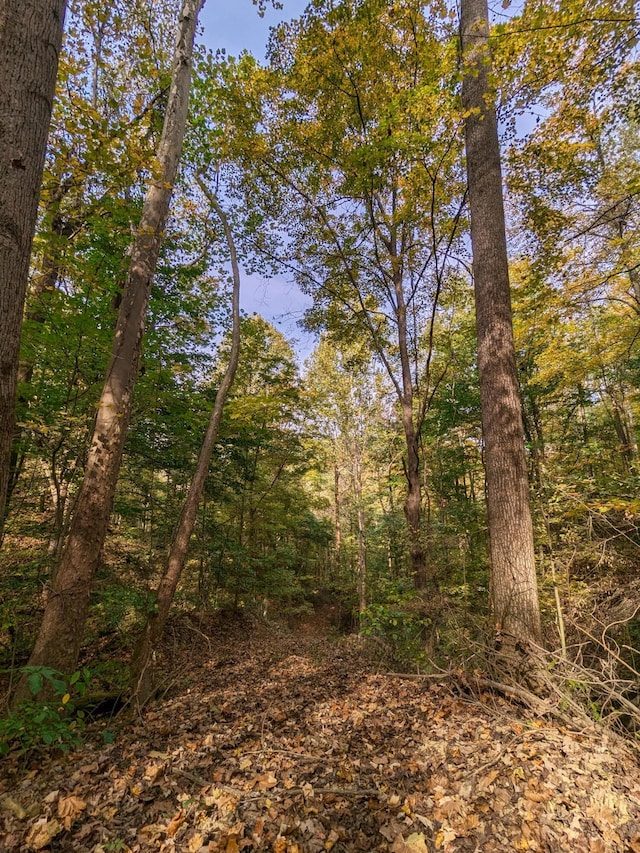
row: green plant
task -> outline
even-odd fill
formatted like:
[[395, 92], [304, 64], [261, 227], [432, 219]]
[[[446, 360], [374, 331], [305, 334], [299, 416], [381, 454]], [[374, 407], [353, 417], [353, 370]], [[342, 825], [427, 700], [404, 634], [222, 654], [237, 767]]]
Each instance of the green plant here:
[[[4, 719], [0, 719], [0, 755], [15, 751], [20, 755], [42, 747], [56, 748], [64, 752], [83, 743], [81, 734], [85, 725], [85, 712], [76, 708], [75, 701], [84, 695], [91, 681], [92, 673], [86, 668], [73, 672], [67, 683], [60, 672], [47, 667], [33, 666], [20, 668], [20, 672], [27, 677], [29, 688], [33, 698], [22, 702], [16, 710], [11, 711]], [[35, 698], [44, 691], [52, 698], [45, 700]]]
[[115, 838], [106, 842], [102, 845], [105, 853], [119, 853], [119, 851], [123, 851], [128, 849], [126, 844], [124, 840], [120, 838]]
[[371, 604], [361, 615], [361, 631], [364, 635], [377, 637], [387, 646], [394, 663], [402, 667], [412, 667], [426, 663], [425, 647], [427, 634], [431, 625], [431, 620], [415, 608], [415, 604], [410, 595], [395, 594], [385, 602]]

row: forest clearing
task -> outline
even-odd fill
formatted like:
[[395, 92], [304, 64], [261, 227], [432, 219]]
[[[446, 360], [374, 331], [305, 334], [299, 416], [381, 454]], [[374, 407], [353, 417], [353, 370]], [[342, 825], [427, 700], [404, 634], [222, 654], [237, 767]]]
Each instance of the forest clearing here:
[[[595, 725], [585, 727], [560, 724], [551, 715], [530, 713], [491, 692], [473, 689], [462, 672], [439, 678], [405, 678], [373, 663], [358, 636], [329, 637], [325, 621], [309, 617], [290, 632], [246, 614], [242, 616], [176, 619], [168, 632], [166, 695], [132, 719], [97, 720], [83, 748], [58, 759], [41, 756], [29, 758], [0, 799], [5, 834], [2, 850], [101, 851], [188, 851], [192, 853], [263, 850], [291, 853], [330, 851], [387, 851], [394, 853], [424, 853], [428, 851], [567, 851], [605, 853], [640, 850], [640, 779], [637, 750], [633, 754], [619, 737]], [[100, 735], [106, 728], [114, 733], [115, 743], [105, 746]]]
[[[264, 57], [212, 48], [205, 0], [0, 0], [0, 804], [1, 850], [179, 851], [565, 851], [640, 853], [638, 746], [640, 733], [640, 22], [637, 0], [430, 0], [313, 0], [294, 18], [277, 0], [245, 0], [238, 32], [262, 14], [274, 16]], [[313, 348], [306, 352], [281, 329], [293, 306]], [[254, 311], [271, 286], [275, 308]]]

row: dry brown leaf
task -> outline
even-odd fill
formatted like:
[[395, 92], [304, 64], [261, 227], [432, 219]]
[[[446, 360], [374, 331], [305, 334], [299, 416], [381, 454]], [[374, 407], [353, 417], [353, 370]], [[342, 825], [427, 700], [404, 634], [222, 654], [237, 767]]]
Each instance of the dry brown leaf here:
[[150, 784], [154, 784], [163, 771], [163, 764], [158, 764], [152, 763], [147, 765], [144, 772], [144, 777]]
[[403, 835], [400, 832], [395, 838], [392, 845], [390, 849], [390, 853], [405, 853], [406, 848]]
[[58, 802], [58, 817], [63, 819], [64, 826], [68, 831], [76, 819], [87, 807], [87, 803], [77, 797], [71, 795], [68, 797], [61, 798]]
[[494, 769], [483, 777], [479, 782], [478, 786], [480, 790], [487, 790], [493, 783], [500, 774], [500, 770]]
[[339, 833], [332, 829], [329, 834], [325, 842], [324, 846], [325, 850], [329, 851], [333, 848], [336, 843], [340, 838]]
[[149, 843], [156, 839], [165, 832], [165, 826], [158, 824], [148, 824], [139, 829], [137, 834], [139, 840]]
[[258, 790], [263, 791], [268, 790], [278, 785], [277, 779], [273, 773], [268, 772], [257, 775], [253, 781], [253, 787], [257, 786]]
[[480, 817], [475, 813], [471, 813], [465, 816], [464, 823], [464, 828], [467, 832], [472, 830], [477, 829], [480, 823]]
[[274, 841], [272, 849], [273, 849], [273, 853], [286, 853], [287, 849], [287, 842], [285, 837], [278, 835]]
[[57, 835], [63, 830], [63, 826], [56, 819], [50, 820], [43, 818], [36, 822], [30, 829], [26, 839], [26, 843], [29, 850], [38, 851], [43, 849], [48, 846]]
[[186, 813], [180, 810], [172, 819], [167, 826], [165, 831], [166, 831], [168, 837], [173, 837], [184, 822], [186, 818]]
[[225, 853], [239, 853], [238, 839], [235, 833], [227, 838], [226, 844], [224, 849]]
[[379, 831], [388, 842], [392, 843], [397, 839], [398, 835], [402, 835], [402, 829], [401, 825], [394, 821], [393, 821], [380, 827]]

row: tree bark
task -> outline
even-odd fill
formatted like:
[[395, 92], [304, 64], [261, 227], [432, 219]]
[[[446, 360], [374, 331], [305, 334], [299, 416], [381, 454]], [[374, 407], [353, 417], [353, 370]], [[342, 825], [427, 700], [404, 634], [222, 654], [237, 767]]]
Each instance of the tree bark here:
[[[53, 582], [40, 631], [28, 665], [46, 665], [67, 674], [75, 668], [80, 650], [93, 582], [111, 513], [131, 409], [151, 285], [157, 262], [181, 152], [187, 117], [194, 41], [198, 14], [204, 0], [183, 0], [178, 27], [172, 67], [172, 77], [163, 129], [153, 169], [154, 177], [147, 190], [140, 222], [132, 249], [130, 265], [117, 323], [110, 362], [98, 408], [96, 422], [85, 471], [67, 541]], [[23, 679], [16, 692], [15, 703], [27, 694], [27, 686]]]
[[341, 515], [340, 471], [339, 465], [334, 461], [334, 539], [333, 560], [334, 578], [338, 580], [340, 572], [342, 544]]
[[523, 426], [514, 348], [499, 143], [496, 113], [490, 99], [489, 74], [491, 67], [487, 0], [461, 0], [461, 35], [464, 63], [462, 102], [465, 113], [465, 134], [469, 191], [482, 418], [485, 454], [487, 505], [490, 546], [492, 607], [497, 632], [519, 640], [540, 642], [541, 632]]
[[0, 542], [3, 531], [13, 433], [15, 425], [15, 409], [21, 330], [32, 243], [35, 227], [62, 37], [66, 0], [3, 0], [0, 4], [0, 373]]
[[[425, 590], [429, 585], [436, 586], [435, 577], [432, 572], [428, 572], [421, 527], [422, 515], [422, 486], [420, 472], [420, 453], [419, 440], [414, 421], [413, 384], [408, 346], [408, 336], [406, 310], [401, 269], [397, 260], [394, 275], [394, 287], [396, 298], [396, 319], [402, 382], [400, 399], [407, 456], [405, 466], [405, 474], [407, 482], [407, 493], [404, 508], [408, 531], [411, 569], [415, 589], [419, 591]], [[397, 259], [395, 240], [395, 235], [392, 241], [393, 257]]]
[[155, 610], [149, 617], [136, 649], [132, 663], [130, 684], [132, 695], [139, 707], [146, 703], [153, 691], [153, 654], [162, 636], [177, 587], [184, 568], [190, 539], [192, 534], [219, 428], [225, 402], [237, 369], [240, 346], [240, 322], [239, 305], [240, 275], [233, 237], [227, 218], [214, 195], [204, 190], [222, 222], [230, 254], [234, 281], [232, 303], [232, 341], [229, 362], [217, 393], [213, 410], [194, 473], [182, 511], [176, 534], [173, 541], [164, 574], [157, 592]]

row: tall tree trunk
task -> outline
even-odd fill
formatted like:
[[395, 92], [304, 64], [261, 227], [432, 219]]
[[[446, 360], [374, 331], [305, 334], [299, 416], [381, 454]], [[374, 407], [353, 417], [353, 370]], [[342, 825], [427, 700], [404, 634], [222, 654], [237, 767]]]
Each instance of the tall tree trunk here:
[[[29, 664], [46, 665], [68, 674], [75, 668], [80, 650], [93, 582], [111, 513], [131, 409], [151, 285], [157, 262], [181, 152], [188, 109], [193, 47], [198, 14], [204, 0], [183, 0], [179, 21], [172, 68], [172, 78], [163, 129], [153, 170], [155, 177], [148, 188], [135, 241], [116, 328], [111, 358], [98, 408], [96, 423], [83, 480], [69, 534], [53, 583], [41, 627]], [[22, 681], [16, 693], [15, 702], [26, 695], [28, 686]]]
[[145, 704], [153, 690], [153, 653], [161, 639], [178, 583], [184, 569], [189, 542], [192, 534], [219, 428], [225, 402], [237, 369], [240, 346], [240, 326], [239, 303], [240, 277], [234, 242], [227, 218], [214, 195], [204, 190], [222, 222], [230, 254], [234, 281], [232, 303], [232, 341], [229, 362], [217, 393], [213, 410], [200, 452], [193, 478], [190, 484], [163, 577], [158, 588], [155, 610], [149, 617], [134, 654], [131, 671], [131, 691], [138, 705]]
[[62, 38], [66, 0], [4, 0], [0, 5], [0, 542], [3, 530], [14, 424], [21, 330], [32, 243], [37, 218], [38, 204]]
[[359, 613], [361, 617], [367, 606], [367, 589], [366, 566], [366, 539], [365, 516], [364, 508], [361, 504], [358, 508], [358, 562], [357, 581], [358, 603]]
[[[406, 310], [401, 269], [398, 262], [394, 274], [394, 287], [396, 298], [396, 318], [402, 379], [402, 391], [400, 399], [406, 447], [405, 475], [407, 482], [407, 495], [405, 500], [404, 509], [407, 524], [410, 552], [411, 570], [416, 590], [425, 590], [430, 584], [435, 586], [435, 577], [428, 570], [421, 528], [422, 512], [422, 486], [420, 472], [420, 445], [414, 421], [413, 384], [408, 346], [408, 336]], [[395, 235], [392, 240], [392, 256], [396, 258]]]
[[492, 606], [497, 630], [511, 638], [540, 642], [541, 630], [522, 418], [514, 348], [499, 144], [496, 113], [490, 99], [489, 76], [491, 65], [487, 0], [461, 0], [461, 37], [465, 67], [462, 90], [468, 175], [483, 433], [485, 446], [487, 504], [490, 545]]
[[341, 514], [340, 472], [339, 466], [336, 461], [334, 464], [334, 550], [332, 563], [334, 570], [334, 578], [338, 579], [340, 574], [342, 543]]
[[358, 550], [356, 580], [358, 603], [358, 610], [360, 619], [367, 606], [367, 594], [366, 537], [365, 514], [363, 495], [362, 475], [363, 457], [363, 448], [357, 440], [353, 448], [353, 478], [354, 490], [357, 507], [357, 532]]
[[414, 585], [417, 590], [425, 590], [431, 585], [435, 588], [436, 584], [435, 579], [428, 571], [421, 528], [422, 514], [422, 488], [420, 472], [419, 444], [415, 431], [413, 420], [413, 408], [411, 402], [404, 399], [402, 403], [402, 412], [406, 446], [405, 476], [407, 481], [407, 493], [404, 504], [404, 511], [407, 524], [410, 554], [410, 562]]

